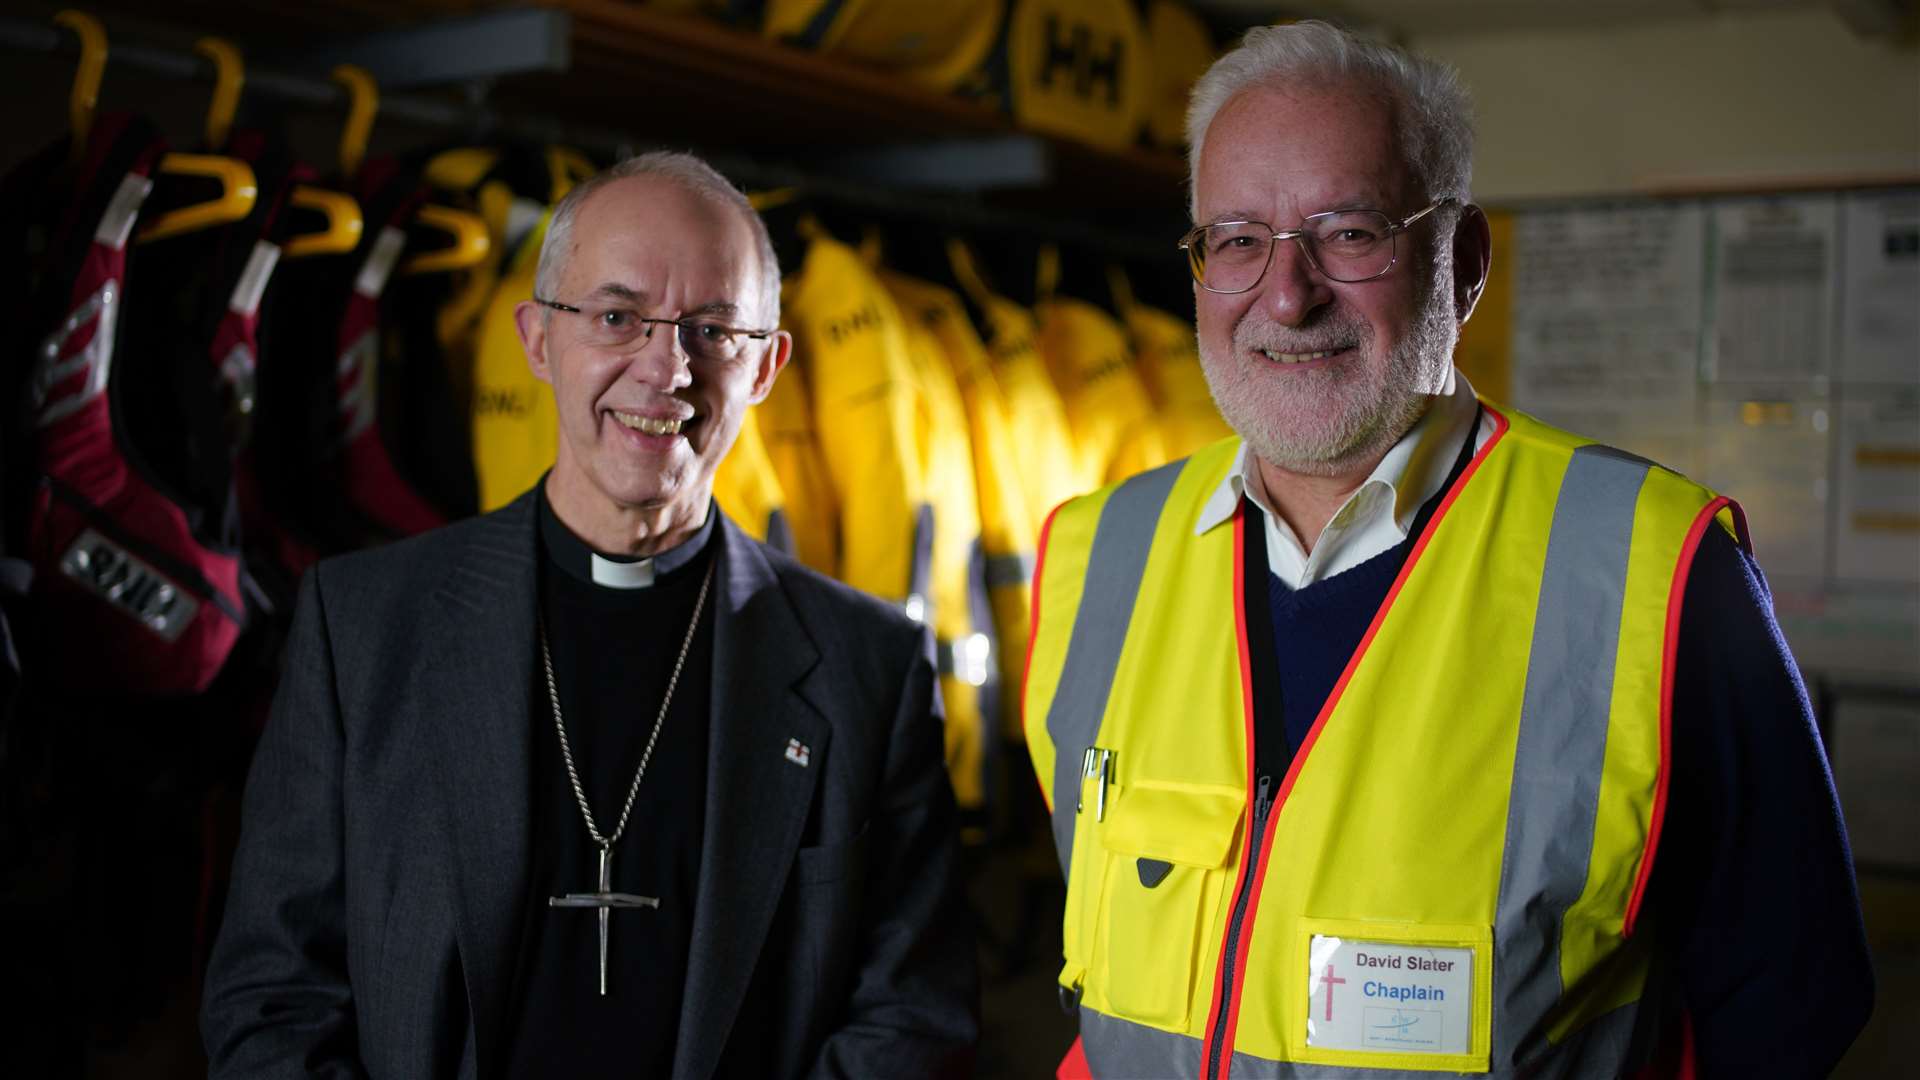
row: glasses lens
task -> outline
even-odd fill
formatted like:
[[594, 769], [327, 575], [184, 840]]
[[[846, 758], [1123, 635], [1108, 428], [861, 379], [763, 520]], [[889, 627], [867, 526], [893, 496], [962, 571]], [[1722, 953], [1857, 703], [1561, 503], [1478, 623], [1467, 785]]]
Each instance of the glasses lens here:
[[1304, 223], [1304, 232], [1320, 270], [1334, 280], [1349, 282], [1367, 280], [1384, 274], [1391, 265], [1394, 257], [1393, 238], [1389, 219], [1383, 214], [1372, 211], [1345, 211], [1310, 216]]
[[1190, 244], [1189, 252], [1196, 279], [1207, 289], [1222, 292], [1239, 292], [1252, 288], [1264, 272], [1270, 255], [1273, 230], [1262, 222], [1235, 222], [1209, 226], [1202, 229]]
[[722, 323], [710, 320], [696, 319], [683, 321], [678, 324], [679, 341], [682, 348], [690, 357], [697, 360], [722, 361], [731, 359], [737, 355], [745, 336]]
[[586, 324], [585, 336], [591, 345], [609, 348], [624, 346], [647, 334], [647, 323], [631, 310], [617, 307], [601, 307], [584, 309], [581, 314]]

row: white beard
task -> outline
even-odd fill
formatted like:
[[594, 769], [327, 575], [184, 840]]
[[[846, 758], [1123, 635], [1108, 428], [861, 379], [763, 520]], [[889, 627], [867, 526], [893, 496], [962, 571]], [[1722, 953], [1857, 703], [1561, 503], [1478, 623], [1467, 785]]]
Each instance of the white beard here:
[[[1337, 475], [1358, 462], [1383, 454], [1412, 427], [1435, 394], [1447, 388], [1458, 331], [1451, 296], [1451, 276], [1438, 270], [1451, 265], [1451, 251], [1442, 251], [1425, 274], [1414, 324], [1383, 364], [1376, 361], [1373, 327], [1336, 302], [1316, 312], [1304, 327], [1288, 327], [1271, 323], [1249, 311], [1234, 328], [1231, 356], [1222, 357], [1201, 340], [1201, 363], [1213, 398], [1222, 416], [1263, 461], [1303, 475]], [[1334, 366], [1295, 372], [1277, 372], [1278, 363], [1256, 356], [1260, 348], [1289, 353], [1321, 351], [1350, 344], [1352, 352]]]

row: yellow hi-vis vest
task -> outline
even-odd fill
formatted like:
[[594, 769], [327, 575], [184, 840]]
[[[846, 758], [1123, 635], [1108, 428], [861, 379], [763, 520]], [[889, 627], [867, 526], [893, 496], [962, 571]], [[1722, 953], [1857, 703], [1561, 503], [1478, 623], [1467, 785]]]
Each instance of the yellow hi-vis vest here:
[[1017, 695], [1026, 652], [1033, 550], [1038, 532], [1020, 476], [1025, 448], [1007, 417], [1007, 407], [985, 348], [958, 295], [937, 285], [897, 274], [882, 274], [910, 324], [916, 323], [936, 340], [962, 400], [972, 450], [979, 525], [979, 557], [974, 580], [977, 625], [986, 630], [990, 612], [993, 655], [997, 671], [1000, 734], [1023, 738], [1018, 724]]
[[1672, 668], [1686, 575], [1700, 537], [1730, 501], [1649, 463], [1488, 405], [1496, 428], [1440, 503], [1285, 775], [1256, 782], [1247, 626], [1240, 554], [1262, 527], [1244, 515], [1195, 536], [1195, 518], [1229, 471], [1237, 439], [1064, 505], [1048, 524], [1037, 572], [1036, 620], [1025, 703], [1029, 739], [1067, 879], [1062, 994], [1078, 991], [1085, 1060], [1094, 1076], [1368, 1077], [1442, 1071], [1553, 1077], [1619, 1076], [1646, 1050], [1662, 1010], [1645, 937], [1633, 925], [1656, 850], [1665, 798]]

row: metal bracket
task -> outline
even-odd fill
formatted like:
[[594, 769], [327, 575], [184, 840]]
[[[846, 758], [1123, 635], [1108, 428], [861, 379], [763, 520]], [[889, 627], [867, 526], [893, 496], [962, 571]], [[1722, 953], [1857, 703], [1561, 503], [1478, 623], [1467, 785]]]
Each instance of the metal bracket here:
[[957, 138], [874, 147], [837, 149], [809, 165], [811, 169], [833, 176], [907, 190], [956, 192], [1044, 186], [1054, 175], [1054, 155], [1046, 139], [1030, 135], [1018, 134], [972, 138]]
[[567, 12], [530, 8], [486, 13], [305, 46], [297, 54], [279, 58], [285, 68], [325, 71], [345, 62], [368, 70], [382, 90], [469, 83], [528, 72], [565, 72], [571, 66], [571, 17]]

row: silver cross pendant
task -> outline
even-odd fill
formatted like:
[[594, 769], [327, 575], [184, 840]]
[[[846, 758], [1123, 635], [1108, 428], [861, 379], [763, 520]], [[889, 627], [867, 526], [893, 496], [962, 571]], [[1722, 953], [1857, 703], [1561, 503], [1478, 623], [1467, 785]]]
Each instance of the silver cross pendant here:
[[568, 893], [563, 896], [549, 898], [549, 907], [597, 909], [598, 914], [599, 974], [599, 995], [607, 995], [607, 969], [610, 913], [615, 909], [660, 908], [659, 898], [612, 892], [610, 880], [610, 848], [602, 846], [599, 853], [598, 891], [586, 893]]

